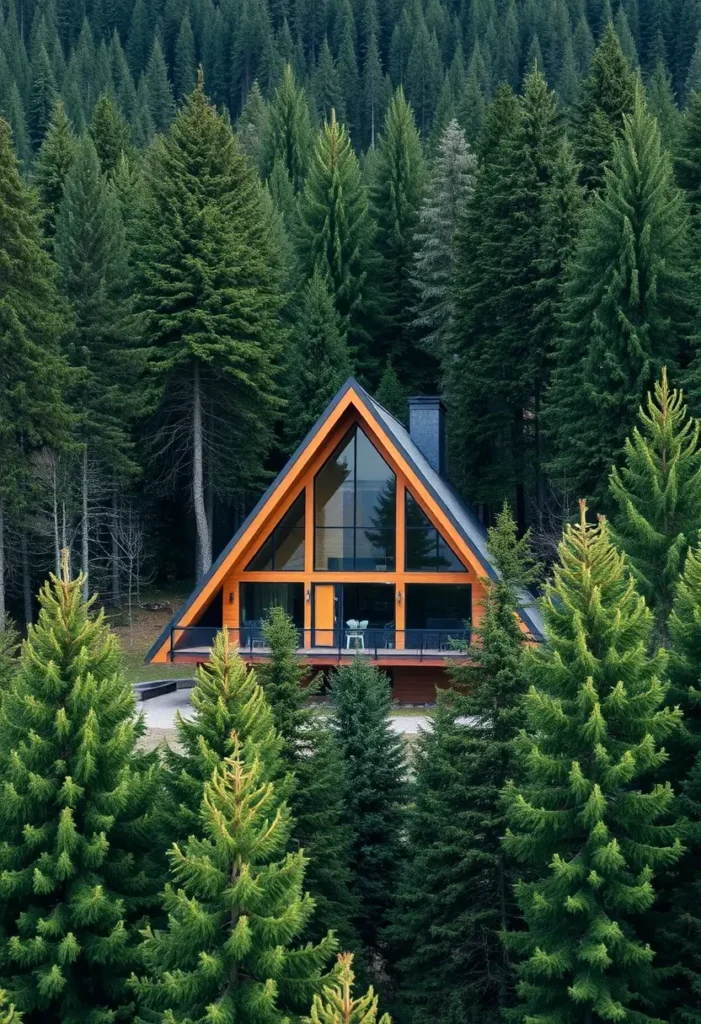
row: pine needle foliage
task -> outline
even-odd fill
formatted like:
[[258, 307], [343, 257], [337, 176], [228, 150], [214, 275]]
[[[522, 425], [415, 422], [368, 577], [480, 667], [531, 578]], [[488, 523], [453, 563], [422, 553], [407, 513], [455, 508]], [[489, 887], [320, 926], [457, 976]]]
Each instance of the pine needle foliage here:
[[514, 972], [499, 933], [514, 926], [519, 915], [512, 893], [517, 871], [504, 855], [505, 809], [502, 802], [503, 787], [519, 770], [520, 756], [515, 741], [525, 722], [523, 657], [525, 641], [515, 611], [522, 599], [520, 588], [537, 577], [527, 534], [519, 540], [511, 511], [505, 506], [489, 534], [489, 547], [502, 574], [499, 581], [484, 581], [486, 590], [476, 640], [464, 660], [447, 664], [452, 689], [437, 691], [437, 709], [430, 729], [421, 734], [414, 762], [415, 784], [408, 822], [408, 860], [390, 938], [403, 953], [400, 963], [400, 996], [411, 1024], [427, 1024], [437, 1019], [450, 1024], [475, 1021], [498, 1022], [515, 997]]
[[344, 818], [344, 771], [340, 751], [335, 738], [308, 699], [318, 688], [318, 684], [310, 679], [298, 653], [298, 632], [291, 619], [280, 607], [273, 607], [263, 625], [264, 634], [271, 652], [270, 659], [258, 668], [257, 675], [271, 706], [275, 726], [282, 738], [281, 767], [294, 777], [289, 802], [294, 824], [291, 837], [291, 849], [303, 848], [309, 861], [305, 875], [305, 884], [315, 903], [315, 910], [304, 936], [318, 942], [332, 929], [344, 949], [357, 949], [360, 943], [353, 923], [359, 907], [351, 892], [350, 850], [351, 832]]
[[[669, 620], [670, 653], [669, 672], [673, 704], [679, 703], [684, 711], [684, 734], [693, 739], [696, 746], [701, 750], [701, 547], [696, 545], [688, 550], [682, 572], [676, 584], [673, 605]], [[680, 765], [681, 774], [685, 774]]]
[[22, 1020], [22, 1014], [18, 1012], [13, 1004], [8, 1005], [5, 991], [0, 990], [0, 1024], [19, 1024]]
[[341, 750], [344, 772], [344, 818], [351, 831], [352, 892], [359, 902], [356, 926], [366, 950], [377, 965], [387, 960], [389, 952], [383, 934], [394, 906], [404, 853], [402, 837], [407, 796], [405, 777], [406, 769], [402, 737], [392, 730], [390, 721], [391, 691], [388, 678], [361, 656], [356, 656], [350, 665], [341, 667], [333, 676], [331, 684], [332, 715], [330, 724]]
[[639, 409], [639, 425], [626, 440], [622, 468], [614, 467], [610, 477], [610, 490], [618, 511], [613, 518], [611, 535], [614, 542], [627, 555], [640, 591], [655, 614], [659, 636], [667, 637], [667, 620], [672, 609], [675, 585], [681, 573], [690, 544], [694, 542], [701, 527], [701, 453], [698, 442], [701, 426], [697, 420], [689, 416], [681, 391], [670, 388], [665, 367], [660, 378], [647, 398], [647, 409]]
[[191, 702], [194, 714], [186, 719], [178, 714], [176, 724], [178, 751], [169, 748], [165, 757], [167, 770], [166, 783], [173, 806], [167, 809], [164, 830], [173, 840], [184, 842], [199, 826], [204, 787], [221, 761], [232, 754], [235, 734], [241, 744], [250, 741], [256, 745], [261, 764], [274, 776], [279, 776], [283, 738], [275, 731], [272, 711], [254, 671], [248, 669], [229, 639], [228, 631], [224, 630], [216, 635], [209, 663], [198, 667]]
[[172, 878], [163, 895], [169, 923], [164, 931], [145, 930], [142, 951], [150, 975], [132, 979], [132, 984], [145, 1008], [141, 1020], [175, 1024], [227, 1024], [248, 1021], [258, 1024], [282, 1024], [289, 1019], [283, 1007], [307, 1005], [323, 984], [325, 969], [337, 944], [330, 934], [317, 946], [292, 947], [293, 942], [302, 933], [314, 909], [313, 899], [303, 891], [306, 859], [302, 851], [285, 854], [292, 826], [288, 805], [280, 800], [270, 776], [272, 767], [261, 758], [261, 745], [249, 737], [244, 743], [234, 731], [230, 740], [231, 754], [218, 765], [204, 787], [199, 826], [183, 846], [175, 843], [169, 855]]
[[3, 935], [0, 951], [0, 977], [11, 1001], [32, 1019], [74, 1024], [110, 1024], [130, 1014], [131, 997], [125, 982], [137, 962], [136, 922], [153, 904], [160, 878], [147, 848], [160, 776], [153, 761], [140, 762], [134, 748], [144, 726], [136, 714], [132, 688], [121, 672], [118, 645], [101, 614], [90, 616], [91, 603], [82, 599], [83, 578], [70, 579], [68, 552], [64, 552], [61, 580], [53, 576], [40, 592], [40, 615], [23, 646], [20, 667], [3, 696], [0, 712], [0, 834], [0, 895]]
[[303, 1018], [303, 1024], [392, 1024], [390, 1016], [384, 1013], [378, 1020], [378, 999], [371, 986], [363, 996], [353, 998], [353, 989], [355, 977], [352, 969], [353, 955], [349, 953], [339, 954], [336, 975], [332, 983], [324, 987], [323, 994], [315, 996], [310, 1016]]
[[605, 519], [591, 525], [583, 501], [579, 523], [566, 529], [552, 583], [547, 586], [543, 607], [547, 644], [527, 655], [526, 668], [531, 685], [527, 696], [528, 736], [524, 736], [525, 776], [505, 789], [509, 826], [504, 843], [507, 854], [535, 873], [533, 880], [519, 880], [515, 893], [525, 921], [525, 930], [506, 933], [507, 946], [520, 960], [517, 966], [521, 1004], [508, 1014], [511, 1020], [530, 1022], [651, 1021], [657, 978], [653, 950], [640, 940], [640, 916], [654, 904], [654, 875], [675, 864], [682, 852], [679, 826], [667, 818], [674, 798], [670, 785], [654, 782], [668, 757], [660, 743], [677, 729], [681, 714], [665, 705], [665, 652], [649, 653], [653, 619], [622, 556], [613, 546]]

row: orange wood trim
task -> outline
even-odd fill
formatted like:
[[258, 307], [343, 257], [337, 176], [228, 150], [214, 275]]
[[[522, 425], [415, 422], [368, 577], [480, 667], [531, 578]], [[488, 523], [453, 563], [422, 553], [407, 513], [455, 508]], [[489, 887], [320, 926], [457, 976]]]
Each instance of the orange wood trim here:
[[313, 597], [314, 615], [314, 646], [334, 646], [335, 602], [335, 588], [333, 583], [327, 584], [315, 584]]
[[[398, 589], [411, 582], [471, 583], [473, 587], [473, 617], [477, 622], [479, 611], [479, 577], [485, 574], [485, 567], [463, 541], [451, 522], [386, 435], [366, 417], [363, 406], [350, 389], [331, 413], [322, 436], [317, 436], [299, 458], [288, 474], [283, 486], [272, 494], [256, 518], [241, 537], [225, 562], [207, 583], [177, 624], [181, 626], [191, 624], [206, 605], [217, 588], [223, 584], [225, 596], [231, 584], [242, 580], [303, 582], [307, 588], [314, 582], [394, 582]], [[403, 562], [397, 561], [398, 572], [392, 573], [336, 573], [332, 575], [313, 572], [313, 483], [314, 475], [351, 426], [356, 422], [361, 424], [364, 431], [397, 475], [398, 491], [407, 486], [431, 521], [441, 532], [468, 570], [466, 574], [408, 573], [402, 572]], [[287, 510], [305, 486], [308, 490], [305, 501], [305, 573], [247, 573], [239, 566], [245, 566], [274, 524]], [[153, 662], [168, 661], [169, 642], [167, 638], [153, 658]], [[403, 537], [397, 539], [397, 555], [403, 542]], [[238, 593], [235, 608], [238, 614]], [[398, 509], [397, 526], [401, 514]], [[397, 615], [397, 629], [401, 628]]]
[[304, 562], [306, 575], [313, 573], [314, 551], [314, 494], [313, 479], [308, 479], [306, 483], [305, 498], [305, 557]]

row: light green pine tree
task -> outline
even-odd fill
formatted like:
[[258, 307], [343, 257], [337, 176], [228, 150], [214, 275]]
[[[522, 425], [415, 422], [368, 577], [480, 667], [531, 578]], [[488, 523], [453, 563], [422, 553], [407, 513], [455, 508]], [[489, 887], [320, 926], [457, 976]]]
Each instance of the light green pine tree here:
[[527, 655], [526, 668], [531, 685], [527, 698], [528, 730], [524, 737], [525, 775], [505, 789], [509, 827], [504, 842], [506, 853], [533, 874], [520, 880], [515, 890], [526, 928], [509, 931], [506, 944], [516, 957], [521, 1004], [507, 1015], [514, 1021], [589, 1023], [594, 1020], [653, 1020], [657, 974], [653, 950], [640, 940], [640, 918], [655, 901], [654, 876], [675, 864], [681, 854], [680, 829], [669, 815], [674, 797], [670, 785], [655, 783], [668, 757], [661, 745], [677, 729], [682, 714], [665, 706], [665, 652], [650, 653], [653, 619], [621, 555], [613, 546], [605, 519], [591, 526], [582, 501], [580, 522], [566, 528], [552, 584], [547, 585], [543, 607], [547, 643]]
[[639, 410], [639, 424], [625, 442], [623, 462], [610, 475], [610, 489], [617, 511], [612, 520], [612, 537], [618, 548], [627, 554], [640, 591], [655, 615], [658, 636], [666, 644], [675, 588], [683, 568], [690, 545], [694, 543], [701, 528], [701, 453], [698, 446], [701, 424], [688, 415], [682, 392], [670, 388], [665, 367], [661, 377], [647, 398], [647, 409]]
[[159, 773], [153, 760], [140, 758], [135, 748], [145, 726], [137, 716], [133, 692], [121, 669], [118, 645], [102, 614], [91, 616], [91, 603], [82, 599], [83, 580], [70, 578], [68, 551], [63, 551], [62, 578], [51, 577], [40, 593], [41, 613], [23, 645], [19, 670], [4, 694], [0, 714], [0, 820], [4, 842], [0, 850], [2, 939], [0, 947], [0, 974], [9, 999], [32, 1019], [61, 1021], [67, 1024], [111, 1022], [133, 1010], [126, 981], [137, 962], [137, 925], [144, 912], [153, 909], [160, 876], [148, 838], [159, 787]]
[[0, 1024], [20, 1024], [24, 1016], [16, 1010], [14, 1004], [7, 1004], [6, 993], [0, 989]]
[[378, 999], [371, 986], [365, 995], [354, 999], [353, 990], [355, 976], [352, 969], [353, 957], [351, 953], [339, 954], [337, 971], [334, 981], [326, 985], [321, 995], [316, 995], [311, 1009], [311, 1016], [303, 1018], [302, 1024], [393, 1024], [388, 1013], [378, 1019]]

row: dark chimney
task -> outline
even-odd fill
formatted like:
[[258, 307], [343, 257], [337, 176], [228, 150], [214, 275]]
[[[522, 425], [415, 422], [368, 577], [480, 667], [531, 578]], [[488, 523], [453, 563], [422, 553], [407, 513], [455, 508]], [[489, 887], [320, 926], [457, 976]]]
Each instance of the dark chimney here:
[[441, 476], [445, 476], [445, 407], [438, 396], [417, 396], [409, 398], [409, 431], [411, 438], [430, 464]]

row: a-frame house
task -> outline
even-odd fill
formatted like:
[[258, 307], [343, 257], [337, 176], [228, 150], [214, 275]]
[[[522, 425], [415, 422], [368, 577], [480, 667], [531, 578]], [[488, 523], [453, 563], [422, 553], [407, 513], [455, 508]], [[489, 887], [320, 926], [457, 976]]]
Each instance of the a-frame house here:
[[[470, 641], [470, 624], [478, 625], [484, 578], [496, 576], [488, 554], [485, 528], [446, 480], [444, 468], [444, 410], [439, 398], [411, 398], [409, 431], [351, 378], [345, 383], [204, 578], [147, 654], [147, 662], [206, 662], [215, 632], [228, 628], [247, 661], [256, 662], [268, 657], [260, 622], [271, 605], [284, 606], [299, 629], [300, 652], [313, 667], [321, 669], [344, 662], [360, 653], [388, 671], [397, 699], [419, 702], [433, 700], [436, 685], [445, 684], [445, 658], [456, 657], [454, 641]], [[531, 596], [526, 593], [519, 614], [522, 630], [537, 640], [542, 636], [541, 619]]]

